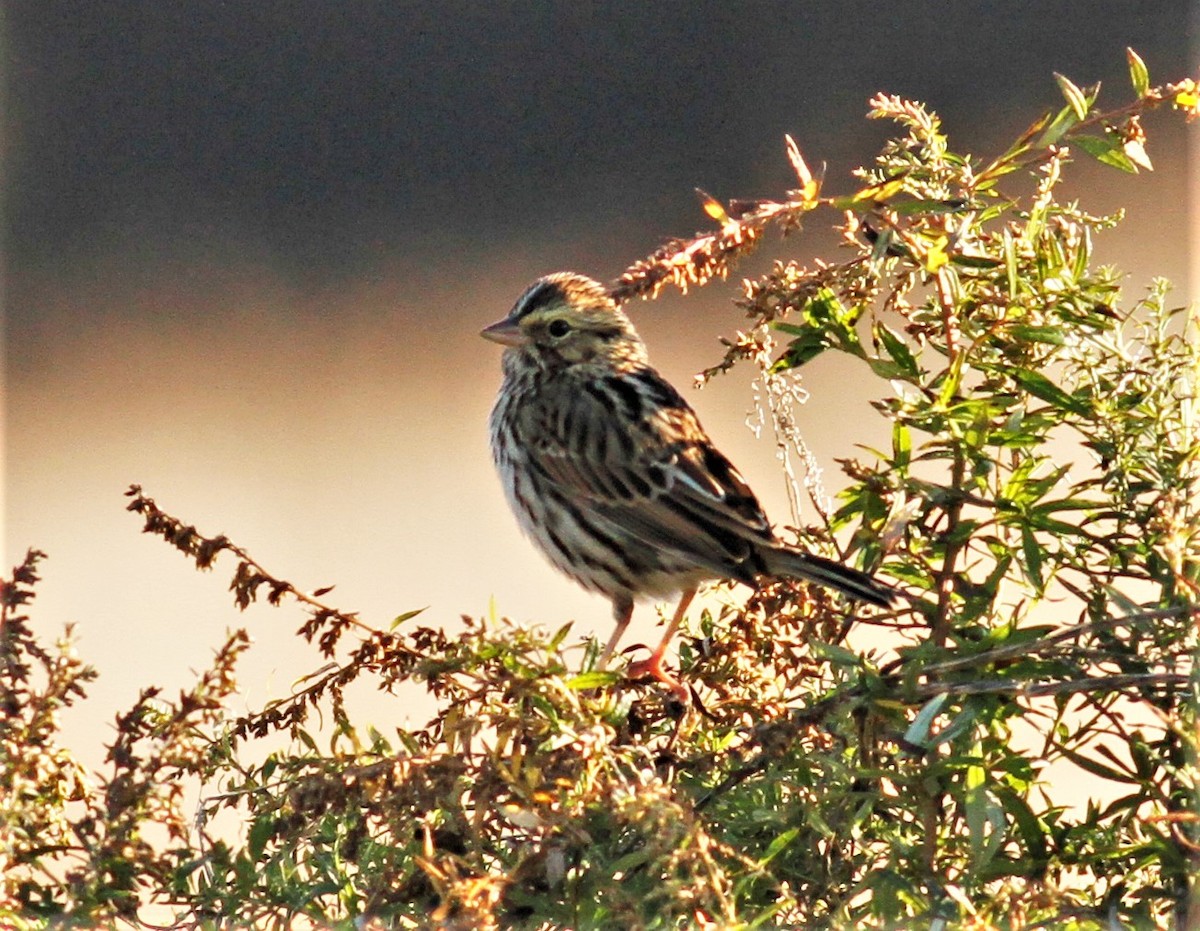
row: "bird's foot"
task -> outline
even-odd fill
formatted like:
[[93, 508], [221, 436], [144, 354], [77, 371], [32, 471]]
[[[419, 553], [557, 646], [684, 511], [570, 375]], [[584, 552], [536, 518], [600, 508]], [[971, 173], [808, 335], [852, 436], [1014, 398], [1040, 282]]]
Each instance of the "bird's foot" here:
[[655, 653], [645, 660], [636, 661], [629, 664], [626, 671], [627, 678], [638, 679], [648, 676], [666, 685], [671, 692], [686, 708], [690, 703], [691, 697], [687, 688], [678, 680], [663, 669], [662, 662], [663, 658], [661, 654]]

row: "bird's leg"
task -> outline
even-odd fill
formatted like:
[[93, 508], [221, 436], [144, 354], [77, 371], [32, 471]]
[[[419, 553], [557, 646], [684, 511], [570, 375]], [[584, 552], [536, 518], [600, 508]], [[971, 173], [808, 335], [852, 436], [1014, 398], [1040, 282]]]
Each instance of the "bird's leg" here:
[[598, 660], [595, 669], [603, 670], [630, 621], [635, 606], [631, 597], [618, 597], [613, 599], [613, 613], [616, 626], [610, 638]]
[[668, 686], [679, 699], [686, 704], [691, 700], [689, 693], [682, 683], [663, 670], [662, 661], [674, 635], [696, 593], [696, 588], [692, 587], [682, 593], [674, 615], [659, 645], [647, 659], [630, 664], [626, 673], [632, 678], [648, 675]]

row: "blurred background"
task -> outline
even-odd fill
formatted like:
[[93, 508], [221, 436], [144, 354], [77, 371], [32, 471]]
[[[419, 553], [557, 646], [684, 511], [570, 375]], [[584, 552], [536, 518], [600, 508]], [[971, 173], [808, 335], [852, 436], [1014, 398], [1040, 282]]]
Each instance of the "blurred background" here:
[[[411, 608], [429, 606], [419, 621], [437, 626], [494, 609], [517, 620], [609, 634], [609, 606], [554, 575], [516, 531], [491, 470], [485, 422], [499, 377], [499, 348], [477, 337], [537, 275], [569, 267], [608, 280], [665, 239], [708, 227], [692, 188], [720, 198], [778, 196], [793, 183], [782, 136], [793, 134], [811, 166], [827, 163], [826, 190], [849, 190], [851, 169], [869, 161], [892, 127], [864, 121], [867, 99], [881, 90], [922, 100], [940, 113], [954, 149], [984, 158], [997, 153], [1043, 111], [1063, 105], [1051, 72], [1105, 85], [1102, 104], [1129, 100], [1124, 47], [1140, 51], [1156, 84], [1196, 74], [1195, 16], [1187, 2], [749, 3], [211, 2], [15, 0], [4, 8], [5, 568], [34, 546], [48, 552], [33, 617], [46, 635], [73, 621], [81, 653], [102, 671], [91, 702], [66, 718], [79, 750], [98, 758], [114, 713], [150, 684], [183, 688], [232, 626], [246, 625], [258, 643], [243, 672], [247, 708], [280, 693], [321, 661], [292, 635], [301, 615], [258, 606], [239, 617], [226, 591], [232, 561], [203, 576], [122, 510], [131, 481], [208, 536], [224, 532], [301, 589], [336, 584], [328, 601], [379, 626]], [[1189, 134], [1178, 115], [1156, 114], [1147, 123], [1155, 172], [1134, 177], [1080, 165], [1072, 183], [1092, 213], [1128, 206], [1125, 224], [1098, 244], [1102, 256], [1127, 270], [1129, 296], [1164, 274], [1189, 298]], [[630, 308], [658, 366], [683, 389], [722, 352], [716, 338], [741, 326], [735, 280]], [[887, 436], [850, 371], [823, 357], [804, 370], [806, 437], [837, 490], [835, 460]], [[777, 523], [792, 521], [772, 446], [744, 426], [753, 401], [746, 372], [689, 395], [709, 430], [746, 474]], [[807, 232], [770, 246], [739, 270], [750, 276], [778, 256], [830, 255], [832, 214], [816, 214]], [[645, 611], [627, 643], [652, 637], [653, 612]]]

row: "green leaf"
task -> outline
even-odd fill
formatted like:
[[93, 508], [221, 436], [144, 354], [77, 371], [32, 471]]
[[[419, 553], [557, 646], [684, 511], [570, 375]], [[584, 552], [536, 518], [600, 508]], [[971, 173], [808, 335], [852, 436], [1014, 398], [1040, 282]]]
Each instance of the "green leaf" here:
[[962, 374], [966, 359], [966, 353], [956, 353], [946, 373], [938, 399], [938, 405], [943, 408], [947, 407], [957, 392], [961, 382]]
[[1044, 129], [1034, 144], [1034, 148], [1044, 148], [1058, 143], [1069, 130], [1078, 123], [1079, 119], [1073, 106], [1064, 107]]
[[298, 729], [294, 735], [302, 744], [312, 752], [319, 755], [320, 751], [313, 737], [306, 731], [302, 729]]
[[1131, 83], [1135, 92], [1139, 98], [1144, 97], [1149, 89], [1150, 83], [1147, 67], [1141, 57], [1131, 48], [1127, 47], [1126, 53]]
[[948, 743], [972, 727], [978, 715], [978, 707], [964, 707], [945, 727], [930, 736], [926, 744], [927, 748], [938, 746]]
[[793, 335], [794, 339], [790, 341], [784, 354], [772, 364], [770, 371], [774, 374], [802, 366], [833, 346], [832, 342], [822, 329], [809, 325], [798, 326], [780, 322], [772, 323], [772, 328]]
[[863, 356], [855, 326], [862, 309], [856, 305], [845, 306], [831, 288], [823, 288], [806, 301], [800, 311], [803, 321], [800, 325], [781, 322], [772, 323], [772, 328], [797, 337], [790, 342], [784, 355], [773, 364], [770, 371], [774, 373], [801, 366], [829, 348], [837, 347], [859, 356]]
[[1090, 407], [1081, 400], [1065, 391], [1039, 372], [1027, 369], [1012, 369], [1009, 373], [1016, 383], [1030, 394], [1050, 404], [1058, 409], [1085, 416], [1091, 412]]
[[988, 796], [983, 788], [986, 782], [986, 770], [981, 766], [973, 764], [967, 767], [965, 778], [964, 813], [969, 835], [974, 868], [977, 872], [984, 864], [981, 862], [986, 845], [985, 826], [988, 820], [987, 813]]
[[1107, 136], [1103, 137], [1080, 135], [1073, 138], [1072, 143], [1097, 160], [1102, 163], [1132, 174], [1138, 174], [1137, 164], [1124, 152], [1121, 141], [1116, 138]]
[[612, 863], [609, 869], [614, 876], [619, 873], [626, 873], [630, 870], [640, 866], [649, 861], [651, 853], [648, 849], [642, 848], [631, 852], [620, 857]]
[[893, 465], [901, 469], [907, 468], [911, 461], [911, 433], [907, 426], [897, 420], [893, 425]]
[[1081, 529], [1077, 526], [1048, 516], [1048, 512], [1055, 510], [1054, 504], [1049, 506], [1034, 508], [1025, 516], [1030, 528], [1046, 531], [1060, 537], [1083, 536]]
[[881, 378], [891, 381], [891, 380], [904, 378], [906, 374], [902, 368], [894, 362], [881, 358], [868, 358], [867, 362], [872, 372]]
[[1034, 138], [1043, 132], [1051, 120], [1048, 112], [1040, 117], [1024, 131], [1003, 155], [996, 159], [981, 172], [977, 176], [976, 192], [991, 190], [999, 178], [1021, 168], [1019, 158], [1028, 152]]
[[553, 636], [548, 646], [549, 651], [557, 651], [573, 626], [570, 621], [561, 627]]
[[888, 204], [889, 209], [900, 215], [962, 213], [970, 208], [968, 201], [958, 198], [953, 199], [918, 199]]
[[1140, 604], [1134, 601], [1125, 593], [1112, 586], [1106, 585], [1104, 589], [1108, 597], [1120, 611], [1121, 615], [1135, 615], [1144, 611], [1144, 607]]
[[979, 269], [989, 269], [998, 268], [1002, 263], [1001, 259], [986, 255], [966, 253], [954, 253], [949, 256], [951, 264], [961, 267]]
[[1087, 275], [1088, 267], [1092, 253], [1091, 231], [1085, 225], [1082, 229], [1082, 235], [1076, 249], [1072, 270], [1073, 277], [1078, 281], [1082, 279]]
[[1018, 324], [1008, 327], [1008, 333], [1014, 337], [1025, 341], [1043, 343], [1053, 345], [1062, 345], [1066, 342], [1061, 328], [1052, 326], [1039, 326]]
[[1087, 118], [1089, 106], [1088, 101], [1082, 90], [1067, 77], [1055, 71], [1054, 76], [1064, 96], [1080, 121]]
[[1068, 466], [1060, 466], [1046, 475], [1035, 477], [1033, 473], [1039, 469], [1044, 460], [1030, 457], [1025, 459], [1020, 463], [1006, 482], [1002, 491], [1002, 498], [1018, 508], [1028, 505], [1040, 499], [1052, 489], [1066, 473]]
[[930, 700], [924, 705], [906, 731], [904, 737], [905, 742], [914, 746], [925, 748], [929, 739], [931, 729], [934, 721], [950, 697], [948, 693], [941, 693]]
[[805, 813], [805, 821], [811, 826], [821, 835], [826, 838], [833, 838], [837, 833], [828, 822], [819, 808], [815, 807], [808, 807]]
[[1025, 565], [1026, 576], [1039, 594], [1044, 593], [1045, 583], [1043, 568], [1043, 551], [1033, 531], [1027, 526], [1022, 526], [1021, 531], [1021, 539]]
[[901, 336], [882, 323], [876, 323], [874, 327], [874, 333], [878, 341], [887, 353], [896, 364], [901, 372], [913, 379], [917, 379], [920, 373], [918, 364], [907, 344]]
[[874, 204], [883, 203], [901, 191], [904, 186], [904, 178], [894, 178], [889, 180], [869, 185], [851, 195], [834, 198], [833, 203], [836, 209], [842, 210], [859, 208], [866, 204]]
[[1127, 784], [1140, 785], [1142, 780], [1138, 777], [1121, 771], [1082, 754], [1061, 744], [1058, 749], [1073, 763], [1086, 771], [1103, 779]]
[[1002, 236], [1008, 291], [1008, 296], [1012, 301], [1017, 297], [1019, 280], [1015, 244], [1011, 231], [1005, 227]]
[[993, 601], [998, 593], [1000, 585], [1006, 576], [1014, 558], [1012, 551], [1005, 551], [997, 560], [995, 566], [981, 585], [982, 591], [990, 593]]
[[253, 821], [248, 834], [247, 843], [249, 856], [253, 862], [257, 862], [261, 860], [267, 843], [273, 834], [277, 814], [273, 812], [266, 812]]
[[[1117, 768], [1128, 773], [1131, 777], [1136, 776], [1146, 780], [1151, 773], [1142, 771], [1136, 766], [1137, 756], [1133, 749], [1138, 743], [1135, 733], [1134, 739], [1130, 741], [1131, 756], [1134, 761], [1134, 770], [1130, 769], [1128, 763], [1120, 758], [1108, 747], [1099, 743], [1095, 747], [1096, 752], [1110, 761]], [[1144, 751], [1145, 747], [1143, 742], [1142, 746]], [[1155, 767], [1151, 766], [1151, 770]]]
[[758, 864], [761, 867], [765, 866], [788, 846], [793, 842], [800, 832], [800, 828], [793, 828], [776, 837], [770, 844]]
[[805, 305], [803, 312], [807, 319], [816, 324], [833, 324], [835, 330], [839, 335], [848, 336], [853, 333], [853, 327], [859, 315], [859, 309], [855, 306], [846, 307], [831, 288], [821, 288]]
[[419, 615], [425, 611], [428, 606], [408, 611], [397, 616], [393, 619], [388, 630], [394, 630], [405, 622]]
[[836, 665], [858, 667], [863, 664], [860, 656], [847, 648], [817, 640], [811, 640], [808, 647], [816, 658], [830, 662]]
[[1001, 784], [993, 787], [992, 791], [1015, 823], [1025, 845], [1036, 862], [1044, 861], [1047, 857], [1046, 830], [1025, 799], [1006, 785]]
[[251, 889], [253, 889], [257, 878], [254, 861], [246, 854], [240, 854], [236, 859], [233, 865], [235, 880], [235, 888], [239, 897], [244, 900], [248, 898]]
[[947, 249], [949, 245], [949, 238], [944, 235], [938, 235], [929, 245], [922, 259], [924, 268], [927, 274], [932, 274], [936, 272], [948, 263], [950, 259]]
[[[535, 693], [527, 696], [527, 700], [532, 707], [543, 717], [549, 721], [556, 721], [559, 717], [559, 710], [557, 706], [543, 695]], [[583, 676], [590, 676], [595, 674], [595, 672], [582, 673]], [[620, 675], [617, 673], [609, 673], [612, 675]], [[567, 682], [568, 687], [571, 687], [570, 682]]]
[[621, 673], [614, 671], [593, 670], [576, 675], [566, 681], [567, 687], [572, 690], [584, 690], [611, 686], [620, 680]]

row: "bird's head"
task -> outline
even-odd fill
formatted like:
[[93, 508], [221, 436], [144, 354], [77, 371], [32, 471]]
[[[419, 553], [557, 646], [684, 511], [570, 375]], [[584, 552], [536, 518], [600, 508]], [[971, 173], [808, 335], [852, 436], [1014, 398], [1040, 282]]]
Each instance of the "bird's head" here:
[[568, 365], [591, 362], [615, 364], [644, 363], [645, 353], [643, 345], [628, 317], [622, 312], [602, 284], [585, 276], [563, 271], [538, 279], [522, 294], [506, 317], [481, 331], [483, 337], [499, 343], [541, 365]]

